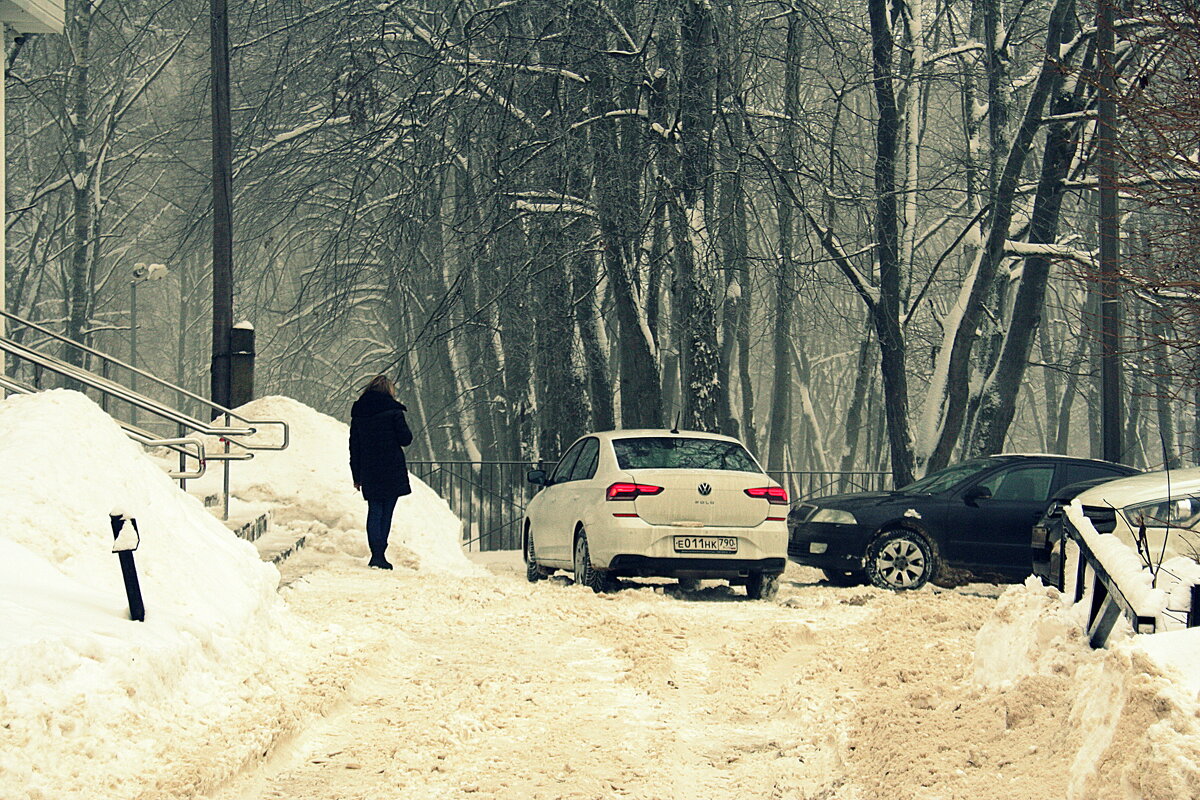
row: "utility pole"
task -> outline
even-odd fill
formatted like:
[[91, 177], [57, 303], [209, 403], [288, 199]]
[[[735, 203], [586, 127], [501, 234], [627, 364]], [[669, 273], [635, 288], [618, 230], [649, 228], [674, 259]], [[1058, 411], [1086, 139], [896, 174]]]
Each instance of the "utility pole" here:
[[232, 193], [232, 156], [230, 98], [230, 77], [228, 53], [228, 26], [226, 0], [210, 0], [211, 18], [210, 34], [211, 48], [213, 234], [213, 285], [211, 401], [227, 407], [230, 401], [230, 340], [233, 321], [233, 272], [231, 199]]
[[1115, 149], [1116, 113], [1116, 93], [1114, 43], [1114, 17], [1113, 0], [1098, 0], [1096, 16], [1098, 85], [1097, 159], [1099, 191], [1099, 258], [1101, 357], [1101, 429], [1102, 455], [1105, 460], [1120, 462], [1123, 457], [1122, 434], [1122, 400], [1120, 391], [1119, 220], [1117, 177], [1118, 166]]

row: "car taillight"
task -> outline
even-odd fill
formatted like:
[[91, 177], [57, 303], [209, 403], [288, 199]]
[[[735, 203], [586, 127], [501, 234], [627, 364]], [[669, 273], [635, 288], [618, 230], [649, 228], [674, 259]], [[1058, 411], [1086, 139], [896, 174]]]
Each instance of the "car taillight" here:
[[766, 498], [770, 504], [788, 504], [788, 499], [787, 492], [781, 487], [775, 486], [765, 487], [749, 488], [744, 490], [747, 495], [754, 498]]
[[655, 495], [663, 492], [663, 487], [643, 484], [623, 482], [618, 482], [609, 486], [606, 493], [606, 500], [631, 500], [642, 495]]

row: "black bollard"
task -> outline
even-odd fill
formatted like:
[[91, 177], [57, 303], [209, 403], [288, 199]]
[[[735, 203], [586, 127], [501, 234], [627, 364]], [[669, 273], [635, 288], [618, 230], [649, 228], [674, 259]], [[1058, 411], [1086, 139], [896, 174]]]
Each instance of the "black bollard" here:
[[[118, 556], [128, 600], [131, 621], [145, 621], [145, 611], [132, 550], [136, 549], [136, 545], [131, 549], [124, 549], [116, 551]], [[110, 520], [114, 541], [119, 537], [125, 517], [118, 514], [111, 514]], [[128, 521], [141, 539], [136, 520], [130, 517]]]

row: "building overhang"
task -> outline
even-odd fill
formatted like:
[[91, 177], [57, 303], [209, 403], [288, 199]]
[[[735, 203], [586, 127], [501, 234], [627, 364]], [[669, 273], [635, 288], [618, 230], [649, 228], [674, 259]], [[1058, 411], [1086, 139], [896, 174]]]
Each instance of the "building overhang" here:
[[65, 19], [64, 0], [0, 0], [0, 21], [19, 33], [52, 33], [59, 34], [63, 32]]

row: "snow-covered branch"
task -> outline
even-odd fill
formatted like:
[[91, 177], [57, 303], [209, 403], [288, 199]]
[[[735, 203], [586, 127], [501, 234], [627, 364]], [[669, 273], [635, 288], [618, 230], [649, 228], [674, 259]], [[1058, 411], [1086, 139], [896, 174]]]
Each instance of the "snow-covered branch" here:
[[1006, 240], [1004, 248], [1005, 253], [1022, 258], [1028, 258], [1038, 256], [1061, 260], [1071, 260], [1090, 266], [1096, 266], [1096, 254], [1091, 251], [1074, 249], [1065, 245], [1021, 242], [1012, 240]]

